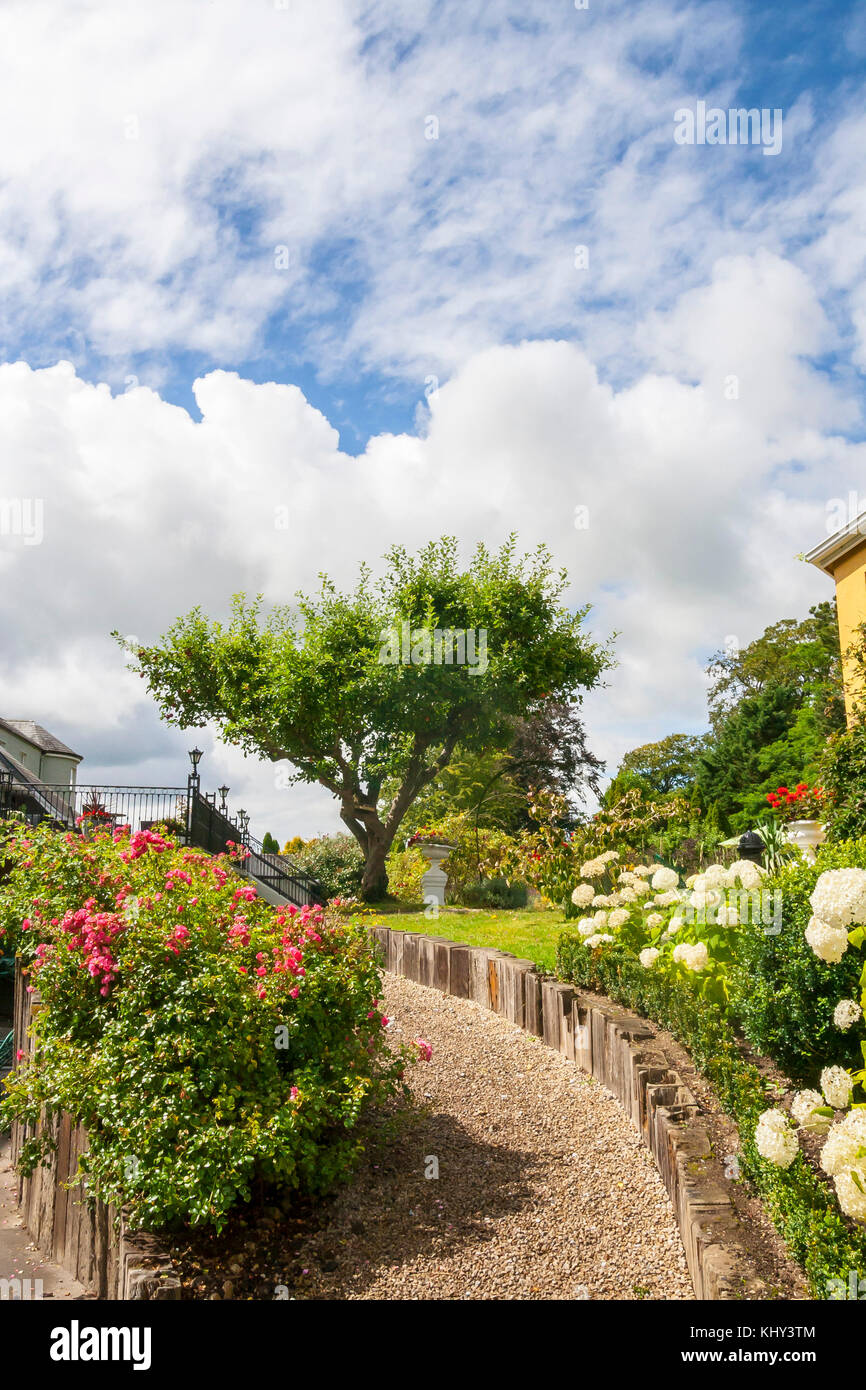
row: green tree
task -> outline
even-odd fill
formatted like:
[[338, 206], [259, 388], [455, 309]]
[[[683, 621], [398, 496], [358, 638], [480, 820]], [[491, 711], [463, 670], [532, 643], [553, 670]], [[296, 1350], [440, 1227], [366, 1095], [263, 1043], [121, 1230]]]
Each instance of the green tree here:
[[[297, 610], [279, 606], [264, 622], [260, 602], [236, 594], [229, 623], [208, 620], [198, 607], [179, 619], [156, 646], [133, 649], [134, 662], [168, 723], [189, 729], [214, 721], [226, 741], [273, 761], [288, 761], [294, 768], [287, 781], [319, 782], [339, 800], [341, 818], [359, 844], [365, 860], [360, 894], [369, 901], [387, 892], [385, 860], [402, 820], [415, 799], [448, 765], [458, 745], [468, 752], [507, 744], [514, 719], [530, 717], [547, 698], [570, 700], [597, 684], [611, 657], [584, 632], [585, 607], [572, 614], [560, 602], [568, 576], [554, 570], [546, 547], [518, 558], [513, 535], [496, 554], [479, 545], [468, 567], [461, 570], [453, 537], [430, 543], [413, 558], [400, 546], [388, 552], [386, 573], [375, 583], [364, 565], [355, 591], [341, 595], [325, 575], [317, 596], [298, 595]], [[436, 629], [478, 634], [474, 662], [447, 664], [430, 644]], [[378, 804], [388, 778], [398, 787], [385, 809]]]
[[672, 734], [661, 740], [640, 746], [624, 756], [615, 777], [606, 791], [604, 802], [605, 806], [612, 806], [628, 791], [635, 788], [649, 798], [663, 798], [674, 792], [682, 792], [690, 786], [695, 776], [697, 758], [705, 744], [705, 737], [685, 734]]
[[712, 681], [708, 696], [711, 731], [697, 761], [693, 796], [703, 809], [715, 802], [722, 819], [734, 830], [744, 829], [767, 811], [766, 794], [778, 786], [816, 778], [826, 740], [845, 726], [840, 651], [835, 603], [826, 601], [810, 609], [806, 620], [785, 619], [767, 628], [761, 636], [742, 650], [716, 653], [707, 669]]
[[[529, 824], [527, 808], [530, 791], [542, 789], [557, 793], [572, 802], [584, 800], [587, 789], [598, 793], [598, 780], [604, 764], [590, 752], [577, 705], [548, 698], [531, 716], [511, 720], [509, 742], [505, 748], [465, 749], [459, 746], [447, 767], [419, 796], [407, 816], [405, 827], [413, 829], [440, 821], [456, 813], [466, 813], [477, 826], [514, 831]], [[385, 790], [392, 796], [396, 788], [388, 785]]]

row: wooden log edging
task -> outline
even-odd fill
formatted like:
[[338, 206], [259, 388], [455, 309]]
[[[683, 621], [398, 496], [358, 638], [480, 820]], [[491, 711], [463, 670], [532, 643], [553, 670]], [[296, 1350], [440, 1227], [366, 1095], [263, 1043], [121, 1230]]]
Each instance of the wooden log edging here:
[[[102, 1300], [175, 1300], [181, 1297], [181, 1285], [158, 1235], [130, 1231], [123, 1212], [118, 1222], [116, 1208], [88, 1195], [85, 1180], [66, 1185], [78, 1178], [79, 1158], [88, 1151], [87, 1130], [67, 1113], [49, 1119], [44, 1117], [36, 1127], [13, 1123], [11, 1142], [12, 1162], [17, 1163], [24, 1140], [50, 1128], [55, 1147], [48, 1160], [36, 1168], [30, 1178], [18, 1177], [18, 1201], [24, 1223], [40, 1253], [69, 1272], [92, 1293]], [[26, 977], [16, 961], [14, 1008], [15, 1048], [31, 1056], [35, 1046], [29, 1032], [31, 1021], [42, 1005], [38, 992], [28, 993]]]
[[386, 971], [474, 1002], [512, 1021], [540, 1038], [607, 1087], [639, 1130], [654, 1159], [673, 1205], [696, 1297], [703, 1300], [761, 1300], [772, 1296], [743, 1240], [741, 1223], [728, 1193], [709, 1168], [713, 1149], [700, 1117], [700, 1108], [645, 1021], [613, 1003], [592, 1001], [570, 985], [538, 974], [532, 963], [497, 950], [472, 947], [445, 939], [376, 926], [370, 928], [371, 939], [380, 946]]

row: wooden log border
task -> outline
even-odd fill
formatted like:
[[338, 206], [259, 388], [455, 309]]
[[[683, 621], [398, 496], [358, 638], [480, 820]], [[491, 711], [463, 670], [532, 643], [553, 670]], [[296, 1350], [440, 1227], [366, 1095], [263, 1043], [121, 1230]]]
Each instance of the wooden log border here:
[[[48, 1259], [63, 1267], [100, 1300], [180, 1300], [181, 1286], [158, 1236], [129, 1231], [122, 1212], [118, 1223], [114, 1208], [87, 1194], [86, 1182], [78, 1181], [79, 1157], [88, 1151], [87, 1130], [66, 1113], [50, 1118], [43, 1117], [37, 1127], [13, 1124], [11, 1144], [12, 1162], [17, 1162], [24, 1140], [49, 1128], [55, 1145], [49, 1160], [37, 1167], [29, 1178], [18, 1177], [18, 1199], [22, 1218], [38, 1249]], [[14, 1009], [15, 1048], [32, 1055], [36, 1045], [29, 1032], [31, 1022], [41, 1006], [38, 991], [28, 992], [26, 976], [16, 962]]]

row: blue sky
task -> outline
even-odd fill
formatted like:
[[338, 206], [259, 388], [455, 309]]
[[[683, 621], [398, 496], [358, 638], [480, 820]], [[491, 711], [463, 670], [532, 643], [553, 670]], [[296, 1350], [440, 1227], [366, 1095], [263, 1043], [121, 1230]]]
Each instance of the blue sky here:
[[[14, 0], [0, 14], [5, 140], [0, 167], [0, 497], [44, 496], [47, 531], [39, 548], [0, 536], [0, 609], [9, 657], [0, 681], [0, 714], [39, 718], [85, 748], [95, 776], [167, 778], [180, 744], [158, 727], [105, 637], [112, 627], [155, 637], [190, 600], [221, 613], [233, 588], [255, 588], [279, 600], [326, 568], [345, 578], [390, 546], [453, 530], [467, 546], [517, 530], [528, 546], [544, 539], [573, 576], [572, 602], [593, 601], [598, 632], [620, 631], [620, 665], [609, 692], [586, 705], [592, 743], [612, 766], [630, 745], [704, 722], [704, 660], [733, 633], [743, 640], [827, 594], [826, 581], [792, 558], [822, 536], [831, 503], [863, 478], [862, 374], [866, 360], [866, 121], [862, 107], [866, 12], [854, 4], [607, 3], [387, 0], [243, 4], [115, 6], [102, 2], [34, 7]], [[782, 151], [766, 156], [760, 146], [676, 144], [675, 111], [697, 104], [782, 109]], [[230, 768], [288, 832], [333, 822], [333, 808], [315, 792], [275, 792], [272, 769]], [[291, 501], [291, 534], [274, 533], [273, 511]], [[576, 505], [589, 505], [593, 523], [579, 535], [571, 522]], [[14, 596], [24, 590], [40, 620], [35, 626]], [[233, 757], [213, 744], [214, 769]]]

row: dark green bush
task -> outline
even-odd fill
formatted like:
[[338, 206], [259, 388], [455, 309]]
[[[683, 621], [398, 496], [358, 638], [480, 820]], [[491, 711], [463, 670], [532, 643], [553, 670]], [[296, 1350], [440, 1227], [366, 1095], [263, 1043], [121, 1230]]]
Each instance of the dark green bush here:
[[321, 883], [327, 898], [359, 896], [364, 865], [364, 859], [357, 841], [348, 832], [322, 836], [308, 842], [303, 848], [292, 854], [291, 860]]
[[833, 1025], [833, 1009], [841, 998], [859, 998], [862, 957], [852, 949], [835, 965], [828, 965], [816, 956], [803, 936], [812, 913], [809, 899], [820, 873], [830, 868], [866, 867], [866, 838], [821, 847], [814, 866], [798, 858], [767, 881], [767, 890], [782, 893], [781, 932], [770, 936], [759, 923], [739, 928], [736, 961], [730, 972], [730, 1003], [733, 1017], [750, 1044], [776, 1061], [793, 1080], [814, 1086], [824, 1065], [858, 1066], [862, 1064], [860, 1042], [864, 1035], [862, 1021], [846, 1034]]
[[847, 1283], [850, 1269], [866, 1274], [866, 1233], [842, 1216], [831, 1188], [809, 1168], [801, 1154], [788, 1170], [775, 1167], [760, 1158], [751, 1139], [759, 1113], [773, 1104], [758, 1069], [742, 1056], [733, 1024], [720, 1010], [709, 1009], [686, 982], [670, 980], [642, 967], [633, 953], [614, 945], [601, 952], [588, 952], [573, 929], [560, 937], [557, 959], [559, 977], [603, 994], [660, 1024], [678, 1039], [713, 1086], [726, 1113], [738, 1124], [741, 1140], [739, 1156], [742, 1173], [756, 1187], [772, 1220], [810, 1281], [815, 1298], [827, 1298], [829, 1279], [841, 1278]]
[[819, 779], [827, 795], [827, 809], [823, 821], [829, 842], [835, 842], [853, 839], [866, 835], [866, 722], [859, 722], [849, 729], [835, 735], [828, 740], [819, 766]]
[[468, 884], [462, 888], [458, 900], [464, 906], [479, 908], [500, 909], [516, 909], [525, 908], [528, 900], [528, 891], [525, 884], [517, 883], [510, 884], [503, 878], [485, 879], [473, 884]]

